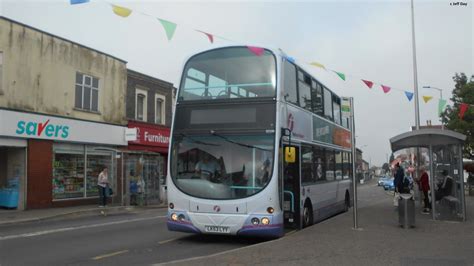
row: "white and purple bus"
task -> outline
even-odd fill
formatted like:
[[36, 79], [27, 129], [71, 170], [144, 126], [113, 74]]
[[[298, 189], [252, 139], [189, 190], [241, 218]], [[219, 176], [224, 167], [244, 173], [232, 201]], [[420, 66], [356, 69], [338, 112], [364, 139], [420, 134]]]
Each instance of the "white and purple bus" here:
[[347, 119], [341, 110], [341, 99], [324, 85], [306, 72], [291, 59], [278, 50], [265, 49], [259, 54], [245, 46], [229, 46], [205, 51], [191, 56], [185, 63], [173, 118], [167, 180], [169, 205], [167, 225], [169, 230], [196, 233], [281, 237], [285, 227], [302, 228], [340, 212], [348, 211], [352, 202], [351, 186], [352, 182], [351, 135]]

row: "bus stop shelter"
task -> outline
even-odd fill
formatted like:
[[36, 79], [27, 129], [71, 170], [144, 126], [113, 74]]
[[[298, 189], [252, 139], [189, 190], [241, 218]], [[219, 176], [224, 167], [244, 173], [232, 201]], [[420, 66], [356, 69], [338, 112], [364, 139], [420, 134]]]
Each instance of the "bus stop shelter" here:
[[[417, 157], [419, 162], [421, 157], [427, 158], [422, 166], [429, 170], [431, 197], [432, 216], [434, 220], [450, 220], [465, 221], [466, 217], [464, 187], [462, 151], [463, 145], [466, 139], [465, 135], [449, 130], [434, 128], [427, 128], [407, 132], [391, 138], [390, 140], [392, 152], [410, 148], [420, 148]], [[439, 199], [434, 196], [438, 193], [437, 188], [446, 183], [447, 178], [452, 178], [452, 180], [448, 180], [450, 184], [449, 192]], [[448, 176], [445, 175], [447, 170]]]

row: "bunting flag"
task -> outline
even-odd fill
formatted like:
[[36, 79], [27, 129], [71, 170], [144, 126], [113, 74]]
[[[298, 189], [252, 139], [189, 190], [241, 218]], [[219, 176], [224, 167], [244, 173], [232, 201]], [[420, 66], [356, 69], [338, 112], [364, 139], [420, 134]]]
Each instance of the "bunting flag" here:
[[438, 110], [438, 115], [441, 115], [444, 111], [446, 106], [447, 100], [441, 99], [439, 99]]
[[414, 93], [407, 91], [405, 91], [405, 95], [406, 95], [409, 101], [411, 101], [413, 97]]
[[248, 49], [253, 53], [258, 56], [260, 56], [264, 54], [264, 49], [260, 47], [251, 46], [247, 46]]
[[325, 66], [317, 62], [314, 61], [310, 63], [310, 65], [321, 68], [325, 70], [326, 70]]
[[363, 82], [371, 89], [374, 83], [371, 81], [366, 80], [362, 79]]
[[77, 4], [81, 4], [89, 2], [89, 0], [70, 0], [70, 4], [73, 5]]
[[335, 73], [343, 80], [345, 81], [346, 79], [345, 74], [335, 71], [332, 71]]
[[383, 89], [384, 93], [388, 93], [391, 89], [389, 86], [381, 85], [382, 89]]
[[466, 111], [468, 110], [469, 106], [469, 105], [465, 103], [461, 103], [459, 110], [459, 118], [462, 120]]
[[423, 99], [425, 103], [427, 103], [434, 97], [430, 96], [423, 96]]
[[113, 12], [117, 15], [123, 17], [128, 17], [132, 12], [133, 11], [127, 8], [123, 7], [121, 7], [116, 5], [112, 5], [113, 9]]
[[211, 44], [214, 42], [214, 36], [211, 34], [203, 31], [197, 30], [195, 31], [205, 34], [208, 38]]
[[294, 58], [289, 56], [285, 56], [284, 58], [288, 61], [292, 63], [295, 63], [295, 59]]
[[165, 30], [167, 37], [169, 41], [172, 39], [177, 26], [178, 25], [174, 23], [166, 20], [160, 19], [158, 18], [162, 25]]

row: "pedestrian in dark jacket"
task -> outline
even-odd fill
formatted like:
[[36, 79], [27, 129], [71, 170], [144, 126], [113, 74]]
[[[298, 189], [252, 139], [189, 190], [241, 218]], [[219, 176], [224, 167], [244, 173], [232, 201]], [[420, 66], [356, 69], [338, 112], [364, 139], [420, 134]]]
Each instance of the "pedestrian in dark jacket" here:
[[402, 167], [401, 167], [399, 163], [396, 164], [396, 169], [394, 177], [394, 182], [395, 192], [402, 193], [407, 193], [405, 192], [403, 187], [404, 171]]
[[430, 189], [429, 183], [429, 179], [428, 175], [423, 167], [420, 168], [421, 174], [420, 180], [419, 182], [421, 191], [423, 192], [424, 200], [424, 208], [423, 213], [429, 213], [431, 208], [429, 198], [428, 196], [428, 192]]

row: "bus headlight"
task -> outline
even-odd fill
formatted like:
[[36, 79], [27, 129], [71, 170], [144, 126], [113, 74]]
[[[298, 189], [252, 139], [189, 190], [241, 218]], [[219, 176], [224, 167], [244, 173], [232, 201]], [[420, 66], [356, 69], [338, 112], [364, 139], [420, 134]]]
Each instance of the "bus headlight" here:
[[260, 222], [258, 218], [255, 217], [251, 219], [251, 223], [254, 225], [258, 225]]
[[261, 219], [261, 221], [262, 225], [268, 225], [270, 222], [269, 218], [265, 217]]
[[179, 214], [178, 216], [178, 220], [180, 221], [184, 221], [185, 220], [185, 216], [183, 214]]
[[171, 219], [174, 221], [177, 221], [178, 219], [178, 215], [176, 213], [172, 213], [171, 215]]
[[274, 211], [275, 210], [271, 207], [268, 207], [267, 210], [268, 213], [272, 214]]
[[170, 209], [174, 209], [174, 204], [172, 203], [170, 203], [169, 206]]

